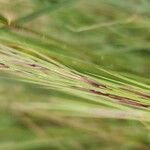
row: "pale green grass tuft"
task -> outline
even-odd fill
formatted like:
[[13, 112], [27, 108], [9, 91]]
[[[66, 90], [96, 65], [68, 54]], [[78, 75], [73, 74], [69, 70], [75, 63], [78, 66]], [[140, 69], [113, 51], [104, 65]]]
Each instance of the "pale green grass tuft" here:
[[124, 1], [118, 0], [36, 0], [14, 0], [13, 2], [9, 0], [0, 0], [0, 118], [0, 149], [9, 150], [49, 149], [88, 150], [100, 150], [98, 149], [118, 150], [137, 149], [148, 150], [150, 144], [149, 140], [150, 118], [150, 75], [149, 63], [150, 57], [150, 36], [149, 19], [150, 13], [149, 8], [150, 4], [149, 0], [128, 0]]

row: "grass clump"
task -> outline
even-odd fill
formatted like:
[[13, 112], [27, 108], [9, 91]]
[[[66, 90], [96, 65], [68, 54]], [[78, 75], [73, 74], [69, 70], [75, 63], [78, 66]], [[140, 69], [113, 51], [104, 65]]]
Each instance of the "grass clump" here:
[[146, 150], [150, 147], [148, 131], [150, 119], [149, 115], [150, 99], [149, 87], [150, 82], [149, 77], [150, 72], [149, 67], [149, 19], [149, 10], [150, 2], [147, 0], [138, 0], [140, 1], [129, 0], [125, 1], [115, 0], [54, 0], [14, 0], [13, 3], [9, 0], [1, 0], [0, 3], [0, 103], [0, 149], [16, 150], [25, 149], [82, 149], [95, 149], [141, 149]]

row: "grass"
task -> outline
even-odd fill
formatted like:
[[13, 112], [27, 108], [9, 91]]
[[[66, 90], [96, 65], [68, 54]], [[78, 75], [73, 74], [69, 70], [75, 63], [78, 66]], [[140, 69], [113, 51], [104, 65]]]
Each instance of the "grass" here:
[[110, 150], [131, 149], [148, 150], [150, 145], [149, 128], [150, 119], [149, 115], [150, 99], [149, 61], [150, 55], [149, 35], [150, 30], [149, 25], [149, 10], [150, 2], [147, 0], [141, 0], [137, 1], [131, 0], [124, 1], [114, 0], [79, 0], [15, 0], [12, 2], [9, 0], [0, 0], [0, 113], [1, 117], [0, 122], [0, 149], [13, 150], [36, 149], [77, 149], [81, 150], [85, 149], [94, 150], [99, 149]]

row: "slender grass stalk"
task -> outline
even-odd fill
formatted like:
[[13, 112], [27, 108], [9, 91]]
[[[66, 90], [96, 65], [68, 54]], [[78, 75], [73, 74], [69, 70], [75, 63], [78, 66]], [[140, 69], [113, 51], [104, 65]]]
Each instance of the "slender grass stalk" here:
[[149, 146], [150, 104], [149, 67], [149, 50], [150, 46], [149, 41], [149, 9], [150, 3], [148, 0], [138, 1], [127, 0], [126, 2], [118, 0], [92, 0], [94, 1], [86, 0], [29, 0], [25, 1], [15, 0], [13, 2], [1, 0], [0, 3], [0, 119], [0, 149], [12, 150], [45, 149], [77, 149], [82, 150], [87, 149], [91, 150], [102, 149], [138, 149], [147, 150]]

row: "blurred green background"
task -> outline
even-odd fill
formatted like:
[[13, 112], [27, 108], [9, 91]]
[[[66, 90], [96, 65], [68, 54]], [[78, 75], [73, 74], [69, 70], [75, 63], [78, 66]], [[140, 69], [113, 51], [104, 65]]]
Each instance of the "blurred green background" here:
[[[58, 150], [144, 150], [148, 150], [150, 146], [149, 122], [150, 122], [149, 111], [150, 101], [150, 68], [150, 1], [148, 0], [12, 0], [0, 0], [0, 149], [3, 150]], [[140, 107], [141, 103], [147, 108]], [[117, 102], [114, 99], [114, 94], [116, 97]], [[99, 95], [102, 91], [103, 95]], [[118, 100], [121, 96], [122, 100]]]

